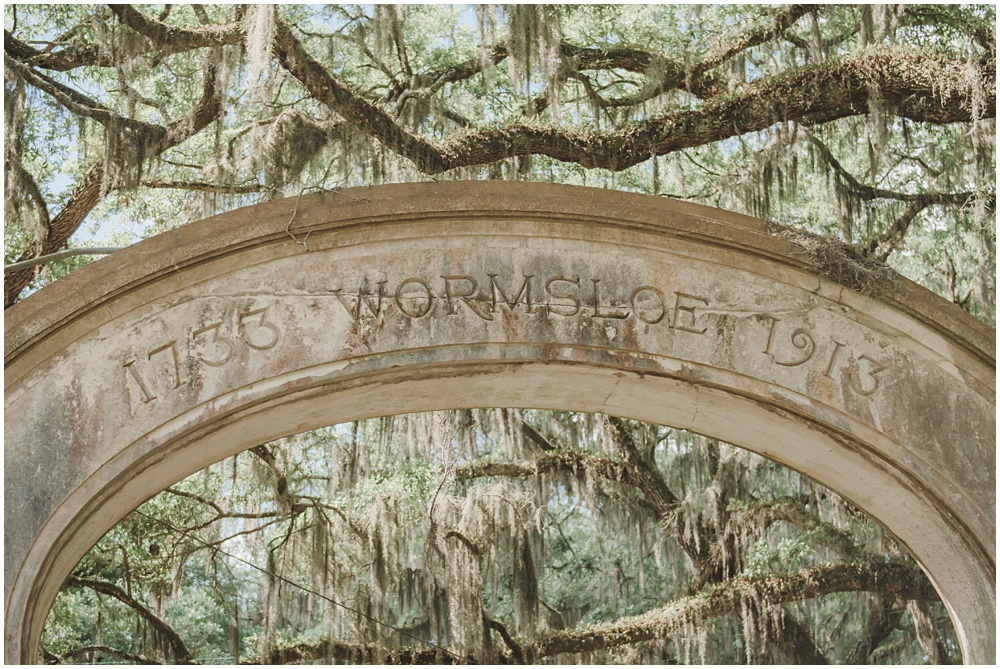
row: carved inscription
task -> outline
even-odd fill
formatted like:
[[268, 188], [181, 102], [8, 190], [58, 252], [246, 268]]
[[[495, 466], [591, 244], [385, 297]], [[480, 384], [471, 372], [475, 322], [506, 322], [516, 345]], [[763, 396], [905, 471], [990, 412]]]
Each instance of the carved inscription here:
[[[651, 285], [607, 291], [600, 278], [558, 275], [544, 277], [522, 273], [516, 282], [495, 273], [486, 273], [485, 278], [464, 274], [445, 274], [433, 279], [409, 276], [395, 283], [388, 280], [361, 283], [356, 292], [335, 288], [332, 292], [352, 320], [372, 323], [393, 308], [406, 318], [415, 321], [436, 315], [446, 317], [464, 314], [486, 321], [519, 311], [544, 317], [599, 319], [614, 321], [634, 320], [651, 326], [660, 324], [674, 331], [707, 337], [710, 321], [705, 320], [713, 307], [705, 296], [679, 290], [668, 292]], [[190, 329], [185, 337], [172, 339], [126, 357], [121, 367], [134, 407], [149, 403], [189, 383], [191, 363], [219, 369], [246, 357], [248, 351], [266, 351], [280, 344], [283, 330], [269, 316], [272, 305], [250, 310], [237, 310], [227, 316]], [[767, 324], [761, 352], [775, 365], [786, 369], [818, 365], [825, 377], [839, 381], [860, 397], [877, 394], [892, 371], [887, 362], [831, 337], [822, 337], [809, 327], [762, 312], [757, 316]]]
[[785, 367], [795, 367], [806, 364], [818, 355], [825, 360], [824, 377], [835, 379], [847, 369], [847, 385], [855, 392], [863, 396], [870, 396], [878, 391], [882, 383], [882, 375], [889, 369], [887, 364], [865, 353], [856, 355], [847, 344], [831, 338], [828, 345], [819, 345], [815, 336], [809, 328], [784, 325], [782, 319], [769, 315], [770, 325], [763, 353], [769, 356], [774, 364]]
[[[620, 321], [632, 319], [648, 325], [662, 324], [671, 330], [704, 336], [710, 330], [704, 316], [712, 308], [708, 299], [693, 292], [677, 290], [668, 293], [655, 286], [641, 285], [624, 292], [608, 291], [602, 278], [559, 275], [545, 277], [524, 273], [515, 278], [488, 271], [484, 277], [467, 274], [444, 274], [433, 278], [407, 277], [395, 284], [387, 279], [372, 282], [365, 280], [353, 291], [336, 288], [332, 292], [353, 320], [378, 321], [389, 310], [393, 308], [408, 319], [417, 320], [437, 316], [471, 315], [484, 321], [492, 321], [499, 315], [521, 313], [566, 318], [581, 318]], [[863, 396], [873, 395], [880, 389], [889, 369], [886, 363], [867, 353], [856, 351], [843, 342], [820, 337], [808, 327], [786, 322], [776, 316], [762, 313], [758, 316], [769, 322], [763, 352], [775, 366], [794, 369], [809, 364], [822, 364], [825, 376], [845, 383], [854, 392]]]
[[486, 321], [493, 321], [496, 315], [521, 311], [527, 314], [544, 314], [561, 317], [580, 317], [611, 320], [635, 319], [650, 326], [665, 322], [667, 327], [695, 334], [704, 334], [708, 328], [699, 322], [699, 310], [708, 306], [708, 299], [694, 294], [678, 291], [668, 294], [654, 286], [642, 285], [620, 296], [608, 296], [600, 278], [585, 279], [560, 275], [544, 277], [523, 273], [517, 280], [509, 280], [497, 273], [486, 273], [485, 278], [461, 274], [440, 275], [434, 279], [406, 277], [393, 286], [386, 280], [363, 282], [355, 292], [337, 288], [331, 290], [354, 321], [364, 318], [380, 318], [386, 310], [393, 307], [406, 317], [414, 320], [437, 315], [453, 316], [465, 313]]
[[191, 329], [183, 343], [183, 354], [176, 338], [153, 348], [140, 355], [133, 355], [127, 358], [123, 365], [126, 386], [132, 395], [142, 404], [149, 404], [164, 394], [188, 384], [182, 372], [192, 360], [210, 367], [223, 367], [236, 359], [242, 347], [257, 351], [264, 351], [275, 347], [281, 339], [281, 331], [277, 324], [267, 319], [270, 306], [245, 312], [237, 312], [234, 318], [224, 318], [201, 327]]

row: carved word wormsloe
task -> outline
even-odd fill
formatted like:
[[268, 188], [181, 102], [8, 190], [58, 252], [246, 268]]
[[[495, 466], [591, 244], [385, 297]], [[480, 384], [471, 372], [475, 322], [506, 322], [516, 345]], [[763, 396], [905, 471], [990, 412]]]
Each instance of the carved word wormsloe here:
[[464, 308], [482, 320], [491, 321], [504, 309], [512, 311], [520, 309], [527, 314], [542, 313], [560, 317], [586, 317], [600, 319], [622, 320], [633, 318], [647, 324], [664, 323], [669, 327], [700, 334], [706, 330], [694, 324], [695, 306], [709, 304], [706, 298], [680, 291], [673, 291], [669, 294], [654, 285], [640, 285], [628, 291], [623, 300], [602, 293], [602, 279], [555, 275], [543, 277], [523, 273], [520, 285], [490, 272], [485, 278], [468, 274], [456, 275], [441, 275], [435, 278], [409, 277], [394, 283], [382, 280], [372, 283], [366, 280], [354, 291], [349, 292], [339, 288], [333, 290], [349, 314], [356, 320], [364, 316], [380, 317], [385, 309], [393, 307], [401, 314], [414, 320], [437, 315], [456, 315]]

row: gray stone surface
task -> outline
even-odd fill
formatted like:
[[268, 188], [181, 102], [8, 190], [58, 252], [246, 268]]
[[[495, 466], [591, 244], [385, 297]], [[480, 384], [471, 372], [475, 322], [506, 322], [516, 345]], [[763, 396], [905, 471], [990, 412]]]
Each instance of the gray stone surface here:
[[767, 233], [761, 221], [707, 208], [650, 197], [553, 185], [485, 182], [414, 184], [335, 192], [260, 205], [182, 227], [91, 264], [6, 311], [5, 324], [5, 629], [7, 662], [33, 661], [41, 626], [61, 581], [90, 546], [132, 508], [180, 478], [262, 441], [333, 423], [409, 411], [480, 406], [529, 407], [606, 412], [713, 435], [789, 465], [842, 494], [881, 522], [908, 547], [934, 582], [952, 614], [967, 661], [992, 663], [995, 655], [995, 333], [953, 306], [901, 278], [876, 300], [818, 276], [803, 248]]

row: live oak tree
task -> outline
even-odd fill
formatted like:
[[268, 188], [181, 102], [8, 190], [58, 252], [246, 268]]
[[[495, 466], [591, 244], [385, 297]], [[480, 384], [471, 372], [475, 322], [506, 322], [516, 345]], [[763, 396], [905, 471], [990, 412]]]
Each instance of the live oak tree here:
[[[551, 180], [676, 197], [773, 219], [776, 233], [800, 238], [835, 278], [875, 293], [891, 267], [948, 298], [991, 325], [995, 323], [995, 15], [993, 6], [388, 6], [111, 6], [9, 5], [5, 7], [5, 264], [41, 259], [40, 264], [5, 273], [5, 307], [86, 260], [45, 258], [66, 249], [125, 244], [191, 220], [265, 200], [318, 190], [427, 179]], [[573, 653], [635, 652], [637, 658], [866, 661], [898, 644], [897, 658], [955, 659], [933, 592], [887, 537], [871, 539], [848, 506], [791, 474], [777, 474], [724, 445], [607, 418], [526, 419], [468, 416], [462, 434], [503, 431], [509, 461], [478, 462], [485, 449], [453, 461], [439, 453], [407, 456], [409, 479], [396, 481], [383, 466], [330, 462], [327, 469], [293, 482], [299, 446], [260, 447], [233, 464], [225, 486], [206, 472], [204, 489], [185, 482], [105, 540], [71, 579], [53, 617], [70, 607], [125, 605], [146, 645], [68, 644], [46, 646], [67, 661], [100, 653], [191, 661], [193, 640], [212, 626], [186, 619], [188, 634], [166, 618], [188, 583], [202, 583], [200, 611], [230, 606], [221, 641], [197, 640], [198, 648], [228, 647], [232, 658], [246, 654], [245, 615], [259, 628], [254, 658], [285, 662], [309, 657], [412, 661], [466, 657], [527, 661]], [[258, 613], [250, 615], [237, 561], [206, 547], [255, 519], [260, 543], [237, 554], [264, 558]], [[612, 526], [636, 528], [633, 540], [609, 549], [598, 540]], [[335, 545], [345, 564], [372, 573], [345, 580], [347, 566], [317, 569]], [[816, 640], [838, 625], [849, 625], [851, 648]], [[609, 582], [639, 597], [607, 605]], [[558, 440], [559, 420], [590, 425]], [[440, 436], [406, 443], [416, 450], [451, 442]], [[356, 602], [355, 619], [323, 598]], [[304, 537], [323, 560], [302, 561]], [[241, 486], [248, 466], [257, 476], [253, 494]], [[400, 447], [385, 423], [384, 452]], [[857, 605], [834, 625], [821, 611], [841, 612]], [[344, 437], [335, 431], [322, 440], [328, 451]], [[139, 542], [157, 526], [163, 542]], [[305, 596], [282, 578], [321, 594]], [[580, 621], [599, 625], [585, 633], [574, 627]], [[404, 539], [415, 560], [400, 558]]]
[[[995, 317], [995, 18], [992, 6], [573, 7], [297, 6], [42, 6], [8, 6], [5, 11], [5, 258], [22, 262], [84, 243], [87, 226], [109, 242], [108, 219], [142, 223], [125, 241], [233, 207], [310, 190], [418, 179], [541, 179], [627, 189], [682, 198], [775, 218], [785, 225], [838, 236], [870, 259], [886, 262], [992, 323]], [[5, 274], [5, 306], [67, 267], [56, 265], [47, 272], [38, 266]]]

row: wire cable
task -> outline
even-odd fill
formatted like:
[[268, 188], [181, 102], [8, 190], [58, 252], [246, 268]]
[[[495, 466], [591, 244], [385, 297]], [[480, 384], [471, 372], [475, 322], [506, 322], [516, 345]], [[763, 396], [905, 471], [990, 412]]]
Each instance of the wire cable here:
[[125, 247], [100, 247], [98, 248], [73, 248], [41, 256], [4, 266], [4, 274], [6, 274], [68, 257], [79, 255], [106, 255], [121, 250]]

